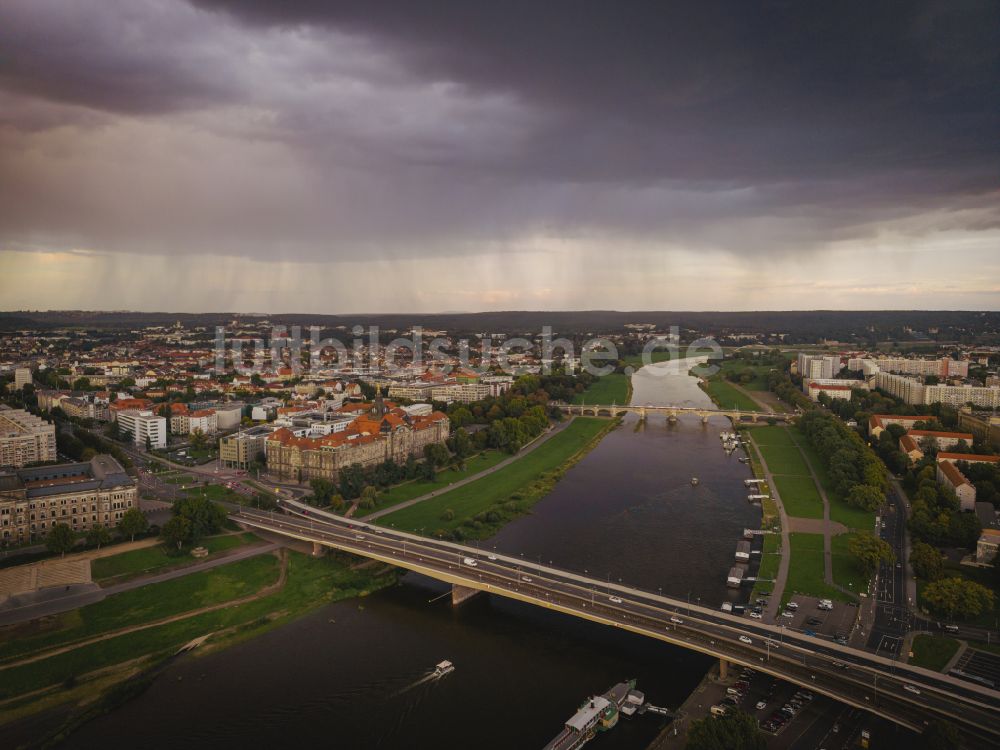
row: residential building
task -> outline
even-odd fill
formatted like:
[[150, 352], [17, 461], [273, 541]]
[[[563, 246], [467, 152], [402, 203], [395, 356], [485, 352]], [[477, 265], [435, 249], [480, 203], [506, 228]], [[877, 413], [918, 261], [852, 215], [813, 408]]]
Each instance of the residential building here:
[[167, 420], [163, 417], [155, 415], [151, 410], [132, 409], [119, 411], [117, 415], [117, 420], [120, 430], [130, 432], [136, 445], [141, 447], [145, 446], [148, 437], [151, 449], [161, 449], [167, 447]]
[[943, 378], [968, 377], [969, 360], [956, 360], [946, 357], [935, 359], [905, 358], [892, 358], [880, 357], [862, 361], [873, 363], [880, 371], [903, 374], [924, 376], [931, 375]]
[[33, 380], [32, 371], [29, 367], [19, 367], [14, 369], [14, 383], [15, 389], [20, 390], [26, 385], [32, 384]]
[[970, 407], [961, 407], [959, 411], [959, 427], [972, 433], [979, 439], [989, 443], [995, 448], [1000, 448], [1000, 416], [989, 412], [974, 412]]
[[443, 443], [450, 434], [450, 420], [442, 412], [433, 412], [428, 416], [413, 416], [378, 396], [373, 404], [358, 404], [346, 407], [344, 413], [355, 415], [346, 429], [320, 437], [305, 437], [286, 427], [280, 428], [267, 438], [266, 447], [268, 472], [278, 479], [300, 481], [318, 478], [336, 481], [341, 469], [354, 464], [373, 466], [390, 459], [400, 463], [405, 462], [409, 456], [421, 456], [425, 446], [434, 443]]
[[27, 464], [46, 461], [53, 461], [57, 459], [55, 426], [26, 411], [12, 409], [0, 404], [0, 467], [22, 467]]
[[817, 379], [832, 379], [840, 370], [842, 366], [840, 356], [815, 355], [799, 352], [797, 360], [798, 373], [804, 378]]
[[987, 387], [967, 385], [938, 385], [925, 386], [925, 403], [930, 404], [938, 402], [958, 407], [971, 403], [976, 406], [992, 409], [1000, 407], [1000, 387]]
[[112, 421], [116, 421], [120, 412], [128, 410], [150, 410], [152, 407], [152, 403], [149, 399], [143, 398], [129, 398], [123, 399], [119, 398], [110, 404], [109, 408]]
[[877, 371], [874, 375], [874, 386], [879, 389], [909, 404], [925, 404], [924, 384], [914, 379], [900, 375], [895, 375], [887, 372]]
[[1000, 529], [988, 528], [984, 528], [977, 543], [976, 556], [976, 562], [982, 564], [988, 564], [994, 561], [1000, 548]]
[[433, 399], [432, 392], [436, 386], [434, 383], [419, 381], [414, 382], [400, 383], [391, 384], [388, 389], [388, 397], [396, 399], [404, 399], [412, 401], [423, 401]]
[[431, 394], [432, 400], [447, 403], [457, 402], [466, 403], [471, 403], [482, 400], [491, 394], [491, 385], [478, 382], [469, 382], [465, 383], [456, 383], [438, 386], [433, 389]]
[[975, 509], [976, 499], [976, 489], [957, 466], [957, 462], [976, 463], [1000, 463], [1000, 456], [942, 452], [937, 453], [937, 478], [939, 482], [952, 488], [958, 497], [962, 510], [971, 511]]
[[810, 399], [814, 401], [819, 401], [820, 394], [824, 394], [833, 399], [842, 399], [849, 400], [851, 397], [852, 386], [841, 384], [825, 385], [815, 382], [810, 382], [806, 387], [806, 392]]
[[962, 510], [974, 510], [976, 494], [975, 488], [954, 464], [949, 461], [939, 461], [937, 465], [937, 482], [953, 490], [958, 498]]
[[869, 419], [869, 432], [872, 437], [878, 438], [885, 429], [892, 424], [896, 424], [902, 426], [905, 430], [909, 431], [916, 422], [924, 421], [929, 417], [921, 415], [908, 416], [898, 415], [872, 415]]
[[899, 443], [900, 450], [906, 454], [915, 463], [924, 457], [923, 447], [927, 441], [933, 441], [938, 450], [947, 450], [955, 447], [958, 443], [963, 441], [971, 448], [974, 437], [971, 433], [948, 432], [925, 430], [911, 430], [901, 437]]
[[110, 455], [97, 455], [88, 462], [52, 465], [0, 473], [0, 540], [5, 544], [19, 544], [43, 537], [58, 523], [65, 523], [75, 531], [85, 531], [95, 526], [115, 527], [129, 508], [138, 506], [136, 483]]

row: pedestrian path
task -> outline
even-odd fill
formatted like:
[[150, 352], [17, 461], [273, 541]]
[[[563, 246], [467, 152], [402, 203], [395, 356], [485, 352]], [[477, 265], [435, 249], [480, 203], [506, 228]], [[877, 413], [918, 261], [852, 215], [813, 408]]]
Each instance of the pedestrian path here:
[[[802, 449], [791, 430], [789, 432], [790, 437], [803, 458], [822, 501], [823, 507], [823, 514], [821, 532], [823, 536], [824, 558], [824, 580], [826, 584], [835, 588], [854, 599], [854, 593], [836, 583], [833, 578], [832, 547], [831, 537], [835, 528], [830, 519], [830, 500], [806, 452]], [[836, 524], [838, 534], [847, 529], [840, 523]]]
[[363, 516], [363, 520], [370, 521], [375, 520], [382, 516], [392, 513], [461, 487], [490, 475], [504, 468], [533, 451], [564, 429], [567, 425], [571, 423], [573, 418], [570, 418], [542, 434], [516, 454], [483, 471], [415, 498], [373, 512]]
[[782, 502], [772, 474], [753, 435], [753, 430], [749, 430], [750, 438], [764, 474], [764, 478], [771, 492], [771, 498], [776, 504], [779, 515], [781, 530], [781, 545], [779, 566], [770, 597], [763, 613], [764, 620], [774, 623], [778, 617], [780, 605], [788, 576], [791, 552], [791, 548], [789, 536], [789, 520]]

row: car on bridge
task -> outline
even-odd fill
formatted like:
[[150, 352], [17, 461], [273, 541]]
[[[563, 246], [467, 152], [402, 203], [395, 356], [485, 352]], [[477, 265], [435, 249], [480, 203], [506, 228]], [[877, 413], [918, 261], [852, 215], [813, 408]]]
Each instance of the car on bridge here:
[[616, 604], [622, 604], [622, 600], [620, 597], [614, 596], [610, 596], [609, 599], [610, 602]]
[[741, 635], [739, 638], [740, 641], [747, 644], [752, 644], [753, 642], [751, 638], [745, 635]]
[[678, 624], [683, 624], [684, 621], [680, 618], [675, 616], [671, 616], [670, 621], [671, 623]]
[[915, 686], [908, 683], [903, 686], [905, 690], [916, 695], [920, 695], [921, 691]]
[[470, 557], [465, 557], [463, 560], [463, 564], [470, 567], [477, 567], [478, 564], [476, 560]]

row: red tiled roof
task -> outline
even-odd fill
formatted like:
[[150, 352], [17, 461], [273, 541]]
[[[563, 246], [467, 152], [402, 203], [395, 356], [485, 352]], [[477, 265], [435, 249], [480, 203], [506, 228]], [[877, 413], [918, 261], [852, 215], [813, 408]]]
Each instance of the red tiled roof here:
[[968, 454], [949, 452], [939, 452], [937, 456], [938, 462], [949, 461], [966, 461], [972, 463], [995, 463], [1000, 462], [1000, 456]]
[[949, 461], [943, 461], [938, 464], [941, 471], [953, 486], [957, 487], [964, 484], [970, 484], [966, 478], [954, 464]]

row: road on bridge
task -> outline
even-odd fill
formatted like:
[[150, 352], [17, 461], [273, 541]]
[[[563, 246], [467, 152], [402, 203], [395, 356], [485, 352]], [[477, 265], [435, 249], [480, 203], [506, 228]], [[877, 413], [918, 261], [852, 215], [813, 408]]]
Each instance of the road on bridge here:
[[628, 630], [754, 668], [810, 688], [842, 702], [869, 710], [919, 732], [931, 718], [942, 717], [956, 724], [980, 745], [995, 745], [1000, 739], [1000, 692], [826, 641], [636, 589], [595, 580], [569, 572], [448, 542], [434, 540], [325, 513], [300, 503], [284, 500], [282, 504], [289, 514], [242, 510], [232, 516], [237, 522], [394, 564], [460, 586], [487, 591]]

